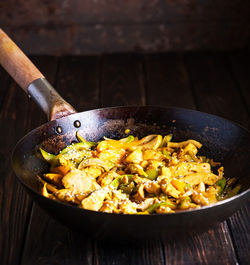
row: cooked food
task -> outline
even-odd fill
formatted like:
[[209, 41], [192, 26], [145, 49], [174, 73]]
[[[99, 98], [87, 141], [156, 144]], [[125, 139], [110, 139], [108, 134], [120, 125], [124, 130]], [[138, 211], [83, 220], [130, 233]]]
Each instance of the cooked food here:
[[168, 213], [200, 207], [215, 203], [219, 200], [238, 193], [240, 186], [232, 187], [236, 180], [234, 178], [227, 180], [223, 177], [223, 167], [213, 160], [197, 154], [202, 145], [200, 142], [191, 139], [181, 142], [172, 142], [172, 135], [149, 135], [141, 139], [131, 135], [119, 140], [105, 138], [99, 142], [88, 142], [77, 132], [78, 143], [74, 143], [68, 146], [57, 155], [51, 154], [40, 148], [43, 158], [50, 163], [50, 171], [39, 178], [43, 185], [41, 193], [48, 198], [72, 204], [85, 209], [110, 213], [135, 214]]

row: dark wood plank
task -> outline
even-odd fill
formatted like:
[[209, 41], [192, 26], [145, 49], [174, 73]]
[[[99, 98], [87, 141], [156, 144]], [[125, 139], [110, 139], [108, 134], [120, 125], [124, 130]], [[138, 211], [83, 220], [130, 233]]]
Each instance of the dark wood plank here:
[[[118, 56], [104, 57], [102, 65], [102, 77], [101, 81], [102, 93], [102, 102], [104, 106], [127, 105], [140, 105], [145, 104], [144, 81], [143, 72], [142, 70], [143, 66], [139, 57], [130, 55]], [[154, 240], [144, 240], [140, 242], [115, 242], [97, 241], [95, 245], [95, 255], [94, 264], [99, 265], [111, 264], [115, 265], [128, 264], [136, 264], [140, 265], [145, 264], [145, 265], [154, 264], [158, 265], [163, 264], [163, 259], [160, 241]]]
[[164, 106], [170, 106], [191, 108], [195, 108], [194, 103], [192, 100], [192, 94], [189, 88], [190, 84], [189, 82], [189, 78], [184, 65], [182, 61], [182, 56], [179, 54], [157, 54], [155, 55], [150, 55], [146, 57], [146, 64], [147, 86], [147, 96], [149, 104], [154, 104]]
[[[22, 264], [69, 264], [92, 264], [92, 242], [83, 238], [83, 236], [71, 231], [54, 220], [43, 211], [36, 205], [34, 205], [28, 231], [22, 260]], [[98, 66], [97, 59], [88, 57], [81, 58], [68, 57], [60, 59], [57, 75], [54, 71], [50, 70], [51, 73], [55, 73], [51, 77], [51, 82], [56, 84], [56, 88], [61, 95], [79, 109], [85, 109], [95, 107], [97, 106], [98, 92]], [[46, 76], [46, 67], [51, 64], [41, 57], [37, 62], [42, 70]], [[56, 65], [54, 64], [54, 70], [56, 69]]]
[[[6, 94], [3, 86], [1, 90], [1, 101], [3, 104], [0, 114], [0, 130], [3, 134], [0, 138], [0, 152], [2, 157], [1, 162], [0, 195], [0, 216], [1, 220], [0, 225], [0, 264], [18, 264], [20, 260], [21, 256], [31, 210], [32, 202], [15, 177], [11, 167], [11, 152], [18, 140], [29, 131], [38, 125], [40, 118], [40, 112], [33, 102], [32, 103], [19, 87], [12, 80], [7, 86], [7, 90]], [[8, 84], [3, 80], [6, 78], [1, 75], [1, 85]], [[5, 75], [8, 77], [7, 72]]]
[[249, 248], [250, 244], [250, 226], [249, 222], [250, 218], [250, 201], [249, 199], [248, 204], [245, 205], [231, 217], [230, 217], [228, 221], [231, 232], [233, 236], [233, 241], [237, 251], [238, 258], [240, 262], [240, 264], [249, 264], [250, 258]]
[[160, 265], [164, 264], [164, 259], [163, 254], [161, 250], [161, 245], [159, 241], [153, 240], [145, 240], [138, 242], [133, 241], [127, 242], [118, 241], [116, 242], [111, 242], [101, 241], [97, 242], [96, 247], [94, 263], [96, 265], [124, 265], [131, 264], [140, 265], [144, 264], [151, 265]]
[[[226, 222], [223, 222], [216, 227], [203, 234], [181, 239], [180, 241], [170, 241], [166, 239], [163, 240], [166, 264], [235, 264], [236, 261], [234, 251]], [[148, 64], [153, 64], [146, 67], [151, 71], [147, 71], [148, 89], [148, 97], [148, 104], [155, 104], [155, 105], [164, 103], [166, 105], [174, 104], [177, 106], [182, 106], [190, 108], [195, 108], [195, 102], [192, 96], [191, 87], [187, 70], [180, 56], [178, 55], [167, 55], [162, 56], [162, 60], [148, 61]], [[161, 89], [161, 92], [155, 92], [155, 86], [159, 89]], [[225, 257], [222, 261], [219, 257]]]
[[31, 220], [27, 234], [27, 237], [25, 247], [23, 254], [22, 264], [26, 265], [41, 264], [62, 264], [66, 265], [77, 264], [84, 264], [88, 265], [92, 264], [92, 246], [91, 241], [86, 240], [83, 235], [77, 233], [70, 230], [53, 219], [49, 216], [35, 204], [32, 210]]
[[228, 71], [226, 64], [225, 55], [217, 53], [216, 54], [208, 53], [204, 54], [198, 53], [192, 53], [185, 56], [188, 69], [190, 73], [191, 82], [193, 83], [194, 92], [198, 105], [199, 109], [212, 114], [218, 115], [246, 126], [246, 123], [249, 127], [249, 119], [243, 105], [235, 83], [231, 75]]
[[63, 57], [63, 59], [59, 61], [59, 66], [57, 78], [56, 83], [56, 88], [59, 93], [72, 105], [79, 111], [96, 108], [98, 106], [99, 94], [99, 57], [95, 57], [87, 56], [83, 57], [77, 56], [79, 57]]
[[[241, 264], [248, 264], [250, 260], [249, 248], [250, 242], [250, 225], [249, 221], [250, 217], [250, 201], [248, 201], [248, 204], [243, 207], [230, 218], [228, 222], [233, 235], [234, 243], [237, 249], [237, 251]], [[240, 52], [238, 53], [233, 53], [228, 56], [230, 65], [230, 69], [233, 77], [243, 98], [243, 103], [244, 101], [246, 109], [250, 114], [250, 74], [249, 76], [250, 70], [250, 62], [249, 64], [250, 56], [250, 52]], [[248, 124], [242, 124], [246, 126]]]
[[143, 67], [139, 57], [130, 54], [121, 56], [113, 55], [105, 56], [102, 58], [101, 87], [101, 106], [115, 106], [145, 104], [144, 80], [143, 73]]
[[[196, 54], [197, 55], [191, 54], [185, 57], [186, 61], [191, 77], [195, 94], [198, 100], [200, 110], [213, 113], [229, 119], [239, 123], [246, 127], [249, 126], [249, 117], [237, 89], [237, 85], [231, 74], [228, 70], [227, 63], [223, 54], [209, 54], [204, 54], [206, 55]], [[249, 251], [244, 251], [249, 248], [250, 240], [249, 230], [250, 232], [249, 218], [250, 204], [233, 215], [228, 221], [230, 230], [232, 231], [233, 238], [233, 242], [236, 252], [238, 260], [241, 264], [248, 264], [250, 259], [250, 255]]]
[[250, 72], [250, 53], [249, 51], [241, 52], [243, 51], [239, 52], [229, 53], [228, 58], [232, 75], [236, 83], [236, 84], [240, 90], [247, 109], [249, 114], [250, 112], [250, 76], [249, 78]]
[[165, 254], [166, 264], [171, 264], [175, 265], [184, 264], [212, 264], [216, 265], [229, 264], [237, 264], [237, 260], [233, 251], [233, 247], [229, 232], [227, 226], [226, 222], [220, 224], [214, 228], [202, 234], [196, 235], [185, 239], [181, 239], [177, 241], [164, 241], [165, 250]]

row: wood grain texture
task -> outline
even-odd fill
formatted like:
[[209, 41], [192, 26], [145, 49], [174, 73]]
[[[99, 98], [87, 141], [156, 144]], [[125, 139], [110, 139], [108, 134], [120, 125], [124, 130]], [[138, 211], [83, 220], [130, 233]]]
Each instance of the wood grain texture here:
[[115, 56], [105, 56], [102, 58], [101, 83], [101, 106], [111, 106], [134, 105], [145, 105], [145, 99], [144, 80], [141, 56], [130, 55]]
[[14, 36], [16, 41], [25, 52], [31, 54], [37, 54], [56, 55], [61, 56], [70, 54], [75, 55], [95, 55], [116, 53], [143, 52], [150, 53], [172, 51], [172, 52], [181, 51], [204, 50], [223, 50], [241, 49], [249, 46], [249, 29], [245, 26], [248, 22], [239, 20], [235, 20], [228, 24], [224, 21], [217, 21], [211, 20], [205, 22], [205, 25], [198, 22], [191, 22], [189, 23], [183, 22], [171, 24], [163, 22], [130, 24], [91, 24], [60, 26], [50, 24], [43, 26], [30, 25], [21, 27], [11, 27], [7, 25], [4, 28], [9, 35]]
[[5, 2], [1, 3], [1, 7], [4, 11], [1, 16], [0, 21], [3, 25], [9, 24], [13, 26], [19, 25], [22, 26], [35, 24], [36, 25], [60, 25], [65, 26], [74, 23], [78, 25], [87, 24], [108, 24], [147, 23], [153, 23], [157, 21], [167, 22], [169, 23], [174, 22], [178, 23], [183, 22], [199, 22], [215, 20], [222, 20], [227, 21], [247, 19], [248, 13], [250, 7], [249, 3], [243, 0], [236, 0], [232, 2], [213, 0], [215, 1], [203, 0], [205, 1], [193, 0], [184, 1], [180, 0], [170, 1], [162, 1], [158, 0], [151, 2], [144, 0], [137, 0], [136, 2], [132, 0], [122, 1], [124, 0], [103, 0], [100, 2], [93, 0], [84, 0], [86, 1], [77, 0], [73, 1], [69, 4], [66, 2], [62, 5], [60, 1], [49, 1], [44, 4], [37, 0], [30, 0], [28, 5], [25, 1], [19, 0], [13, 0], [10, 2]]
[[194, 103], [192, 99], [192, 94], [190, 88], [190, 84], [188, 75], [184, 65], [182, 61], [182, 57], [180, 54], [176, 54], [159, 54], [146, 56], [146, 73], [147, 94], [148, 104], [158, 105], [165, 106], [171, 106], [189, 108], [194, 109], [195, 107]]
[[195, 97], [198, 105], [198, 109], [213, 114], [218, 115], [243, 125], [249, 124], [249, 119], [242, 103], [241, 98], [237, 90], [237, 87], [231, 75], [226, 66], [226, 62], [224, 54], [215, 53], [206, 53], [202, 54], [198, 53], [191, 53], [185, 56], [185, 59], [188, 71], [189, 71]]
[[[249, 224], [250, 216], [250, 199], [246, 205], [245, 205], [228, 220], [229, 226], [231, 230], [233, 237], [234, 243], [237, 250], [237, 254], [239, 258], [240, 264], [249, 264], [250, 260], [249, 246], [250, 244], [250, 222]], [[250, 80], [249, 76], [250, 70], [250, 62], [249, 64], [250, 56], [250, 52], [238, 52], [236, 53], [232, 53], [228, 55], [229, 61], [232, 77], [237, 85], [238, 91], [242, 97], [242, 102], [246, 109], [246, 112], [248, 112], [248, 119], [250, 119]], [[246, 127], [249, 126], [249, 123], [245, 122], [241, 124]]]
[[100, 73], [99, 66], [99, 57], [84, 56], [86, 57], [64, 57], [59, 60], [58, 71], [56, 83], [56, 89], [66, 101], [70, 102], [77, 111], [82, 111], [98, 107], [99, 93], [99, 77]]
[[249, 264], [250, 258], [249, 247], [250, 243], [250, 226], [249, 222], [250, 218], [250, 201], [249, 199], [248, 204], [245, 205], [231, 217], [229, 218], [228, 222], [233, 239], [234, 244], [239, 261], [240, 264]]
[[70, 2], [66, 1], [48, 1], [44, 3], [38, 0], [30, 0], [28, 4], [23, 0], [14, 0], [10, 1], [2, 1], [0, 7], [3, 11], [0, 17], [0, 24], [12, 35], [22, 42], [23, 48], [30, 53], [37, 54], [58, 54], [62, 55], [69, 54], [97, 54], [117, 52], [134, 52], [141, 50], [151, 52], [202, 49], [232, 49], [249, 47], [249, 17], [250, 5], [248, 1], [242, 0], [229, 1], [217, 0], [185, 0], [166, 1], [158, 0], [153, 1], [143, 0], [114, 0], [104, 0], [100, 1], [92, 0], [75, 0]]
[[214, 228], [202, 234], [197, 235], [193, 235], [187, 238], [181, 239], [177, 241], [164, 241], [164, 249], [166, 264], [180, 265], [183, 264], [213, 264], [217, 265], [226, 264], [224, 265], [233, 264], [237, 264], [237, 260], [234, 251], [232, 243], [226, 222], [223, 222]]
[[248, 112], [250, 115], [250, 80], [249, 76], [250, 72], [250, 52], [248, 51], [241, 52], [243, 51], [239, 52], [236, 52], [228, 54], [227, 58], [228, 58], [230, 70], [231, 70], [232, 77], [233, 77], [237, 87], [240, 91], [244, 102]]
[[129, 264], [142, 265], [164, 265], [164, 259], [163, 254], [161, 250], [161, 246], [160, 241], [154, 240], [143, 240], [142, 242], [130, 241], [131, 242], [115, 241], [110, 242], [104, 241], [100, 241], [96, 243], [96, 249], [94, 261], [94, 265], [125, 265]]
[[[31, 208], [31, 201], [26, 193], [18, 182], [12, 171], [11, 162], [11, 152], [15, 145], [17, 140], [21, 138], [30, 129], [30, 125], [27, 121], [30, 111], [30, 105], [28, 104], [28, 100], [20, 89], [16, 87], [16, 85], [13, 80], [12, 82], [3, 82], [0, 92], [3, 105], [0, 111], [0, 132], [1, 130], [0, 145], [1, 162], [0, 173], [0, 264], [18, 264], [22, 250], [22, 245], [25, 235]], [[5, 83], [8, 87], [2, 87]]]
[[39, 78], [45, 77], [41, 73], [28, 58], [7, 35], [0, 27], [0, 63], [5, 69], [21, 87], [26, 93], [30, 83]]
[[23, 252], [21, 264], [27, 265], [31, 265], [35, 264], [39, 265], [56, 264], [61, 264], [68, 265], [77, 264], [92, 265], [92, 248], [91, 241], [85, 240], [83, 235], [72, 231], [60, 224], [49, 216], [35, 204], [34, 205], [28, 230], [27, 233], [27, 237], [25, 247]]
[[[211, 53], [209, 54], [191, 54], [186, 56], [186, 61], [190, 74], [195, 95], [199, 106], [199, 110], [212, 113], [232, 120], [239, 123], [245, 127], [249, 127], [249, 117], [240, 96], [240, 94], [235, 82], [227, 66], [227, 61], [224, 55]], [[245, 249], [249, 247], [250, 242], [249, 235], [250, 229], [249, 222], [244, 222], [249, 219], [250, 204], [248, 203], [244, 208], [237, 212], [229, 219], [228, 223], [233, 236], [232, 241], [235, 249], [238, 261], [241, 264], [248, 264], [250, 260], [250, 256], [249, 251]], [[229, 231], [227, 229], [227, 236], [229, 235]]]
[[[181, 239], [182, 240], [177, 241], [165, 239], [163, 241], [164, 251], [166, 264], [235, 264], [236, 260], [233, 246], [230, 237], [229, 231], [226, 222], [223, 222], [216, 227], [203, 234]], [[148, 61], [148, 68], [151, 69], [147, 71], [148, 89], [148, 99], [147, 104], [157, 105], [163, 102], [166, 105], [175, 104], [180, 107], [193, 108], [197, 107], [194, 99], [192, 95], [190, 77], [181, 56], [176, 54], [169, 56], [171, 55], [161, 56], [162, 60]], [[221, 260], [220, 257], [226, 257]]]

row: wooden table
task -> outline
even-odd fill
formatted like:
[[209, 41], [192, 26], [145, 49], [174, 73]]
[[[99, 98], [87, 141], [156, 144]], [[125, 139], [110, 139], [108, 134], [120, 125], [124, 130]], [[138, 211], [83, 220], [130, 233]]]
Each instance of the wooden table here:
[[[108, 243], [104, 241], [87, 240], [76, 232], [71, 231], [51, 218], [31, 200], [15, 177], [11, 167], [11, 152], [17, 141], [28, 132], [46, 121], [45, 116], [34, 103], [30, 101], [5, 72], [0, 68], [0, 124], [1, 128], [0, 147], [1, 158], [0, 177], [0, 264], [37, 264], [91, 264], [95, 265], [150, 264], [156, 265], [169, 264], [250, 264], [250, 205], [245, 205], [229, 219], [219, 224], [214, 228], [201, 235], [196, 235], [179, 241], [155, 240], [137, 242], [118, 242]], [[249, 128], [250, 94], [250, 54], [242, 51], [230, 53], [197, 53], [175, 54], [137, 55], [112, 55], [96, 57], [62, 57], [32, 56], [31, 58], [56, 88], [60, 94], [80, 111], [98, 107], [122, 105], [168, 105], [194, 109], [222, 116]]]

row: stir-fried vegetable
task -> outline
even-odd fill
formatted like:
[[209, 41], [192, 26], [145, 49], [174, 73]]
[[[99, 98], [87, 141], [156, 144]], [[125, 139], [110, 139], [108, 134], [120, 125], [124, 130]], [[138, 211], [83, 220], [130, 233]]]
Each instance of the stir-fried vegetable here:
[[73, 204], [85, 209], [112, 213], [135, 214], [172, 213], [181, 210], [196, 208], [214, 203], [222, 199], [236, 195], [240, 189], [240, 185], [234, 186], [236, 179], [227, 179], [223, 177], [224, 167], [219, 167], [217, 175], [212, 168], [221, 164], [203, 156], [196, 155], [202, 146], [199, 142], [191, 139], [181, 142], [173, 142], [171, 134], [165, 136], [157, 135], [149, 135], [141, 139], [130, 135], [125, 138], [118, 140], [106, 138], [99, 142], [88, 142], [77, 132], [76, 136], [79, 142], [69, 145], [58, 154], [51, 154], [40, 148], [42, 157], [50, 164], [50, 171], [38, 178], [43, 185], [41, 192], [45, 197]]

